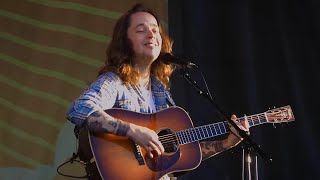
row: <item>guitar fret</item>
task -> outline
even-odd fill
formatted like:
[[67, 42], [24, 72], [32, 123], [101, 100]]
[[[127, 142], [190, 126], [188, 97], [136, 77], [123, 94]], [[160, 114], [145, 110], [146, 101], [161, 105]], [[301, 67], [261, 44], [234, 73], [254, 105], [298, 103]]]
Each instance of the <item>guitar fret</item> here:
[[225, 132], [223, 128], [224, 124], [220, 122], [218, 124], [221, 134], [225, 134]]
[[217, 132], [214, 124], [212, 124], [212, 129], [214, 130], [214, 134], [217, 135]]
[[260, 114], [248, 116], [244, 117], [245, 118], [239, 118], [240, 122], [241, 120], [245, 120], [243, 119], [246, 118], [248, 119], [249, 127], [250, 127], [262, 124], [266, 122], [267, 122], [266, 118], [264, 114], [260, 113]]
[[188, 131], [186, 130], [184, 131], [185, 137], [185, 143], [188, 143], [189, 142], [188, 137]]
[[211, 131], [211, 136], [209, 137], [213, 137], [214, 135], [213, 131], [212, 133], [212, 129], [211, 125], [207, 125], [209, 126], [210, 133]]
[[[208, 138], [209, 136], [209, 134], [207, 130], [207, 126], [202, 127], [204, 128], [205, 132], [205, 137]], [[206, 135], [207, 135], [207, 136], [206, 137]]]
[[198, 140], [202, 139], [201, 138], [201, 134], [200, 129], [201, 128], [197, 127], [197, 132]]
[[204, 134], [204, 138], [205, 138], [209, 137], [207, 135], [207, 131], [205, 127], [205, 126], [202, 127]]
[[198, 126], [197, 129], [198, 140], [201, 140], [201, 135], [200, 128]]
[[[254, 122], [252, 120], [248, 120], [248, 123], [250, 127], [254, 125]], [[243, 117], [239, 118], [238, 117], [239, 121], [242, 121], [246, 119]]]
[[254, 116], [255, 118], [256, 125], [257, 125], [261, 124], [260, 119], [258, 115]]
[[177, 132], [176, 134], [177, 134], [179, 140], [179, 144], [183, 144], [181, 134], [181, 132]]
[[255, 119], [256, 125], [257, 125], [261, 124], [259, 120], [259, 118], [257, 118]]
[[[179, 144], [185, 144], [205, 139], [223, 134], [224, 134], [230, 131], [227, 124], [228, 122], [226, 121], [222, 121], [224, 122], [221, 122], [205, 125], [198, 127], [183, 130], [176, 133], [176, 137]], [[269, 122], [268, 118], [272, 119], [269, 121], [272, 121], [273, 116], [268, 116], [267, 112], [263, 112], [265, 113], [255, 114], [257, 115], [246, 116], [238, 118], [238, 121], [242, 121], [247, 120], [249, 124], [249, 128], [253, 126], [254, 126]]]
[[189, 129], [185, 130], [185, 136], [186, 142], [184, 143], [188, 143], [189, 141], [188, 130]]
[[189, 136], [189, 140], [190, 138], [189, 142], [193, 142], [191, 129], [188, 130]]
[[214, 134], [217, 134], [217, 132], [215, 128], [215, 124], [211, 124], [211, 128], [214, 132]]
[[195, 141], [199, 140], [198, 139], [197, 132], [197, 128], [194, 128], [194, 131]]
[[208, 137], [212, 137], [212, 135], [211, 130], [209, 125], [206, 125], [206, 128], [208, 133]]
[[206, 125], [206, 128], [208, 133], [208, 137], [212, 137], [212, 135], [211, 130], [209, 125]]
[[227, 133], [229, 131], [229, 127], [228, 124], [227, 124], [223, 122], [225, 131]]
[[251, 117], [253, 116], [247, 116], [248, 121], [250, 119], [252, 121], [253, 125], [256, 125], [256, 121]]
[[195, 132], [194, 136], [195, 134], [195, 139], [198, 140], [199, 139], [198, 136], [198, 128], [194, 128]]
[[176, 136], [179, 144], [182, 144], [180, 136], [180, 132], [176, 132]]
[[198, 140], [197, 136], [197, 132], [196, 128], [193, 129], [194, 135], [193, 133], [194, 137], [194, 141], [197, 141]]
[[217, 124], [219, 128], [219, 130], [221, 133], [222, 135], [222, 129], [221, 131], [220, 123]]
[[190, 129], [188, 129], [188, 142], [192, 142], [192, 135]]
[[261, 113], [260, 116], [261, 116], [263, 121], [261, 122], [264, 123], [268, 122], [268, 121], [266, 113]]
[[[221, 130], [224, 135], [227, 132], [227, 130], [226, 131], [225, 124], [223, 122], [218, 123], [221, 124], [219, 125], [220, 128], [221, 129], [221, 126], [222, 126], [222, 130]], [[220, 126], [220, 125], [222, 125]]]
[[188, 128], [185, 132], [186, 136], [187, 143], [190, 142], [189, 136], [190, 137]]
[[218, 125], [218, 128], [216, 127], [217, 125], [217, 124], [214, 125], [217, 133], [219, 136], [221, 133]]
[[184, 140], [183, 131], [181, 131], [180, 135], [182, 144], [184, 144]]
[[183, 144], [185, 144], [186, 140], [185, 141], [184, 131], [181, 131], [182, 143]]
[[191, 137], [191, 142], [194, 142], [195, 141], [194, 134], [194, 129], [190, 129]]
[[206, 130], [203, 126], [201, 127], [203, 134], [204, 138], [206, 138], [206, 134], [205, 130]]
[[203, 139], [206, 139], [205, 129], [202, 127], [204, 126], [201, 127], [203, 134]]
[[211, 125], [208, 125], [209, 130], [210, 134], [210, 137], [213, 137], [215, 135], [213, 131], [212, 132], [212, 128]]
[[203, 139], [203, 130], [200, 126], [199, 128], [199, 131], [200, 139]]

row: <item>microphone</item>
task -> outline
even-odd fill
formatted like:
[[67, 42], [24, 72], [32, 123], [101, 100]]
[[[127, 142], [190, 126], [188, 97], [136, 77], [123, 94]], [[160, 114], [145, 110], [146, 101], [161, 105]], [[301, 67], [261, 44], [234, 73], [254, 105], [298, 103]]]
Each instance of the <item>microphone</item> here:
[[169, 53], [161, 53], [160, 56], [159, 56], [162, 61], [166, 64], [172, 64], [176, 66], [176, 67], [183, 68], [190, 68], [188, 69], [198, 68], [198, 66], [196, 64], [189, 62], [184, 61], [177, 57], [172, 55]]

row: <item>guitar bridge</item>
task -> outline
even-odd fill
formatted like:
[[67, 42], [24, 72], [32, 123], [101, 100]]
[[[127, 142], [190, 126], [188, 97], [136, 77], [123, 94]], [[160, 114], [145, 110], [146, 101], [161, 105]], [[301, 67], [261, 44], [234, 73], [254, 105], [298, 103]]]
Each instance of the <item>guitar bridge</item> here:
[[136, 144], [132, 141], [130, 142], [132, 142], [133, 150], [135, 157], [137, 160], [139, 165], [145, 165], [145, 163], [144, 159], [142, 155], [140, 146]]

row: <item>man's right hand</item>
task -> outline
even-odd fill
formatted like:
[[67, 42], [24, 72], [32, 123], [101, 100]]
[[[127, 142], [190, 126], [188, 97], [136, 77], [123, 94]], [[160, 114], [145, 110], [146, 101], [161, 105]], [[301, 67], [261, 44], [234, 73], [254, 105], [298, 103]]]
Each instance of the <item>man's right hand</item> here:
[[130, 127], [127, 133], [127, 137], [128, 137], [131, 139], [137, 144], [143, 147], [146, 151], [150, 158], [154, 158], [153, 157], [152, 151], [156, 151], [158, 155], [160, 155], [164, 152], [164, 148], [162, 144], [159, 140], [159, 138], [155, 131], [151, 130], [151, 129], [133, 124], [129, 124]]

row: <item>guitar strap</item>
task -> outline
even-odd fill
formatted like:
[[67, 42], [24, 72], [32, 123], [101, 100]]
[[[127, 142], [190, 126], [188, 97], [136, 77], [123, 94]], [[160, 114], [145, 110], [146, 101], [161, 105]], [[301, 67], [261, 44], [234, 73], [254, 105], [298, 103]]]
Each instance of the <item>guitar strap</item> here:
[[[98, 171], [97, 170], [94, 158], [93, 157], [92, 153], [91, 153], [92, 158], [88, 158], [90, 157], [90, 153], [89, 155], [87, 155], [86, 150], [83, 149], [83, 147], [86, 143], [81, 140], [83, 137], [84, 132], [82, 132], [83, 130], [77, 126], [74, 127], [74, 132], [75, 136], [78, 141], [78, 145], [76, 153], [73, 153], [71, 158], [67, 161], [58, 166], [56, 170], [57, 170], [57, 173], [61, 175], [66, 177], [77, 178], [86, 178], [90, 180], [100, 180], [101, 178]], [[83, 165], [85, 166], [85, 171], [86, 169], [87, 174], [83, 176], [77, 176], [65, 174], [61, 172], [60, 173], [60, 168], [66, 164], [69, 163], [71, 163], [71, 165], [74, 161], [78, 162]], [[80, 161], [76, 159], [78, 158], [81, 160]]]
[[75, 136], [78, 140], [78, 142], [77, 157], [79, 157], [81, 164], [82, 164], [86, 167], [85, 168], [87, 174], [86, 177], [90, 180], [102, 180], [102, 179], [99, 173], [98, 169], [96, 165], [95, 159], [92, 153], [88, 135], [88, 130], [86, 126], [82, 127], [75, 126], [74, 130]]

